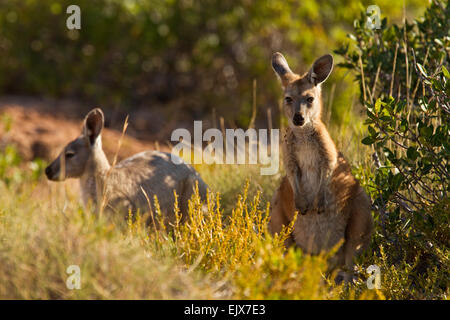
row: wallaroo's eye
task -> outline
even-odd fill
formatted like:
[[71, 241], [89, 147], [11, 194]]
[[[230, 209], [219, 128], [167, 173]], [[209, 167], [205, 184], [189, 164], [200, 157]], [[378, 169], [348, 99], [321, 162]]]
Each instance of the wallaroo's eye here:
[[285, 99], [284, 99], [287, 104], [291, 104], [293, 101], [294, 100], [290, 97], [285, 97]]
[[67, 151], [65, 155], [67, 157], [65, 158], [70, 158], [74, 156], [75, 154], [75, 152], [71, 151]]
[[307, 98], [307, 102], [310, 103], [312, 103], [314, 101], [314, 97], [311, 97], [311, 96]]

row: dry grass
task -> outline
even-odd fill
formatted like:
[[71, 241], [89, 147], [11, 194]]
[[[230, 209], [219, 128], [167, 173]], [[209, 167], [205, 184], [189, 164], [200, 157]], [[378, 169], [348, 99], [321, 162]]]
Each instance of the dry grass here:
[[[215, 193], [209, 193], [206, 213], [198, 195], [193, 196], [185, 223], [178, 222], [164, 228], [162, 215], [156, 210], [154, 217], [158, 229], [154, 224], [146, 225], [141, 215], [137, 213], [125, 217], [97, 216], [81, 207], [72, 182], [60, 183], [49, 183], [39, 174], [43, 164], [27, 167], [6, 166], [4, 176], [17, 175], [15, 179], [0, 179], [0, 299], [208, 299], [217, 298], [264, 299], [300, 299], [383, 298], [383, 293], [367, 290], [363, 275], [351, 289], [335, 286], [326, 275], [326, 256], [311, 257], [293, 249], [287, 250], [282, 244], [292, 225], [281, 234], [274, 237], [267, 231], [269, 202], [283, 171], [275, 176], [260, 176], [259, 166], [237, 165], [197, 165], [196, 168]], [[81, 270], [81, 290], [69, 290], [66, 286], [69, 265], [78, 265]], [[369, 257], [361, 264], [366, 268], [369, 262]]]
[[[120, 223], [114, 223], [109, 219], [101, 219], [81, 209], [78, 205], [78, 201], [69, 198], [63, 211], [57, 206], [52, 206], [49, 198], [39, 201], [33, 197], [31, 189], [20, 190], [21, 194], [17, 197], [16, 190], [9, 190], [0, 184], [1, 193], [0, 226], [0, 299], [188, 299], [206, 299], [220, 297], [208, 279], [195, 272], [188, 272], [183, 265], [171, 257], [158, 256], [142, 247], [139, 239], [126, 232]], [[69, 275], [66, 271], [69, 265], [78, 265], [81, 270], [81, 290], [69, 290], [66, 286], [66, 281]]]

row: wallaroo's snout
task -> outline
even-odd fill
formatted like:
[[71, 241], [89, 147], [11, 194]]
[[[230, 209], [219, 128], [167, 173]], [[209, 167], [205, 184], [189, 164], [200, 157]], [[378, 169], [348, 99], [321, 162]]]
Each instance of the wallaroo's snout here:
[[60, 171], [61, 165], [60, 161], [61, 163], [60, 157], [58, 157], [50, 164], [45, 168], [45, 174], [48, 179], [48, 180], [55, 181], [62, 181], [66, 178], [65, 177], [64, 175], [61, 175], [61, 169]]
[[294, 116], [292, 121], [295, 126], [302, 126], [305, 122], [305, 120], [301, 113], [296, 113]]
[[46, 167], [45, 172], [46, 175], [48, 179], [53, 181], [57, 179], [54, 179], [54, 170], [52, 168], [52, 164], [54, 163], [50, 164], [50, 165]]

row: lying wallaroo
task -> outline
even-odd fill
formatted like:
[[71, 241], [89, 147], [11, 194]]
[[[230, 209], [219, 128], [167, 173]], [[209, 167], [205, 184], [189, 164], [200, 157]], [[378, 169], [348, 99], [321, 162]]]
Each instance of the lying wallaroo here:
[[[295, 211], [299, 212], [291, 238], [287, 240], [287, 245], [295, 244], [307, 253], [314, 254], [329, 250], [343, 239], [343, 244], [338, 252], [330, 261], [331, 270], [338, 266], [351, 271], [355, 254], [368, 245], [373, 225], [370, 199], [351, 172], [350, 166], [336, 147], [321, 119], [321, 83], [327, 79], [333, 67], [333, 57], [328, 54], [317, 59], [309, 71], [302, 76], [292, 72], [282, 54], [276, 52], [272, 58], [272, 66], [281, 81], [284, 92], [284, 112], [288, 119], [288, 126], [283, 137], [282, 146], [286, 176], [282, 179], [280, 187], [275, 192], [272, 203], [270, 230], [274, 233], [278, 232], [293, 219]], [[348, 280], [348, 274], [344, 273], [345, 280]]]
[[97, 108], [89, 112], [84, 121], [82, 132], [80, 136], [68, 144], [57, 158], [46, 168], [45, 172], [49, 180], [61, 181], [67, 178], [79, 178], [83, 202], [86, 206], [90, 201], [98, 209], [102, 203], [106, 203], [105, 210], [112, 211], [119, 211], [127, 213], [130, 208], [132, 211], [149, 212], [149, 206], [146, 196], [147, 195], [153, 205], [154, 194], [156, 195], [162, 212], [168, 216], [170, 222], [174, 220], [174, 189], [177, 193], [180, 211], [185, 217], [188, 210], [188, 201], [192, 196], [197, 180], [200, 196], [205, 199], [207, 190], [207, 186], [196, 171], [180, 159], [180, 164], [172, 163], [171, 154], [154, 151], [146, 151], [135, 155], [122, 161], [112, 168], [102, 149], [101, 134], [104, 124], [104, 116], [102, 111]]

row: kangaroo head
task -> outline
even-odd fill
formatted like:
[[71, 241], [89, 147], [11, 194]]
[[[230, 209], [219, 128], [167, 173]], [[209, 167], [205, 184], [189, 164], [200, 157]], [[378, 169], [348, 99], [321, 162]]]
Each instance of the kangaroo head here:
[[104, 116], [102, 110], [97, 108], [90, 111], [84, 120], [82, 132], [80, 136], [66, 145], [63, 150], [55, 160], [45, 169], [45, 173], [48, 179], [54, 181], [62, 181], [66, 178], [77, 178], [83, 175], [86, 169], [88, 163], [92, 158], [95, 151], [102, 148], [101, 143], [101, 134], [104, 124]]
[[291, 71], [286, 60], [282, 54], [277, 52], [273, 54], [272, 61], [272, 67], [280, 79], [284, 92], [284, 99], [283, 103], [285, 113], [287, 117], [291, 128], [300, 127], [305, 125], [314, 123], [314, 121], [320, 119], [321, 113], [321, 83], [327, 79], [333, 68], [333, 57], [329, 54], [325, 55], [317, 59], [307, 73], [301, 76]]

